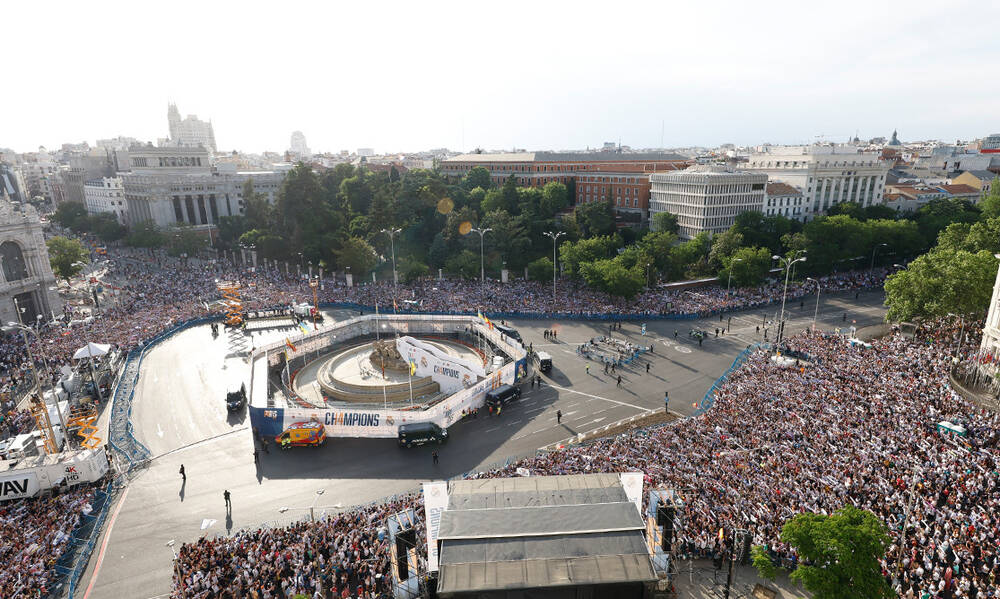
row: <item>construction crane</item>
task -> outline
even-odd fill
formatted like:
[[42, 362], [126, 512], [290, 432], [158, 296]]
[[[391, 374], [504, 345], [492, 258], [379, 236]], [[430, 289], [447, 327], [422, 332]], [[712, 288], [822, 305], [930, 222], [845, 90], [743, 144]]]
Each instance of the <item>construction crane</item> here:
[[223, 297], [223, 303], [226, 314], [224, 321], [225, 325], [231, 327], [238, 327], [242, 325], [244, 321], [242, 300], [240, 294], [240, 286], [239, 282], [224, 281], [217, 281], [216, 286]]
[[78, 429], [77, 434], [81, 439], [80, 446], [87, 449], [97, 449], [100, 445], [102, 439], [96, 436], [99, 429], [96, 425], [97, 415], [96, 409], [92, 406], [80, 406], [71, 410], [67, 423], [67, 427]]
[[46, 453], [49, 454], [57, 454], [59, 450], [49, 415], [47, 406], [39, 396], [34, 396], [30, 402], [31, 411], [36, 423], [37, 429], [41, 434], [41, 440]]

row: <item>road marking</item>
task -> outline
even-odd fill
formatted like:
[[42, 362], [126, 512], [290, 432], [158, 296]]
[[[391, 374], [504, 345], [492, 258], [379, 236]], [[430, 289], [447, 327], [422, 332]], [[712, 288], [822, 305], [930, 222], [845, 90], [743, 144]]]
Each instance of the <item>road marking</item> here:
[[606, 419], [606, 417], [603, 417], [595, 419], [590, 423], [598, 423]]
[[161, 427], [159, 422], [157, 422], [157, 435], [162, 439], [164, 435], [164, 432]]
[[483, 432], [492, 432], [498, 430], [499, 430], [500, 427], [495, 427], [493, 428], [487, 429]]
[[83, 599], [88, 599], [89, 596], [96, 582], [110, 538], [112, 533], [113, 527], [127, 497], [130, 487], [126, 486], [118, 505], [106, 527], [105, 537], [100, 550], [90, 581], [84, 595]]
[[543, 407], [541, 408], [534, 408], [526, 411], [526, 413], [536, 412], [543, 411], [547, 408]]
[[675, 345], [674, 349], [681, 353], [688, 354], [692, 352], [693, 351], [689, 348], [684, 346], [679, 345]]
[[520, 420], [515, 420], [517, 421], [512, 421], [505, 425], [506, 426], [512, 426], [518, 424], [522, 423], [521, 422]]
[[591, 394], [586, 393], [568, 388], [550, 384], [550, 387], [564, 391], [581, 395], [588, 397], [605, 401], [629, 407], [644, 412], [649, 408], [641, 407], [636, 405]]

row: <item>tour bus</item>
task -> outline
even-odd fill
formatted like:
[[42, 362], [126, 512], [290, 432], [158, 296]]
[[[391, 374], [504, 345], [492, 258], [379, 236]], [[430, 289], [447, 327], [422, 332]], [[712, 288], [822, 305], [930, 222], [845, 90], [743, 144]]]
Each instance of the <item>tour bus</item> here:
[[277, 445], [283, 449], [286, 449], [292, 446], [312, 446], [317, 447], [321, 445], [325, 442], [326, 438], [325, 425], [317, 420], [311, 420], [293, 423], [275, 439]]

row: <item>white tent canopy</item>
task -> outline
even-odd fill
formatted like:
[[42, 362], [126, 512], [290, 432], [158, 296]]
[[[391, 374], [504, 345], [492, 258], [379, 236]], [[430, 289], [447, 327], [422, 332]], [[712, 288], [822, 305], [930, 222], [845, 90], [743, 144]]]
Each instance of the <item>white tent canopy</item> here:
[[73, 358], [75, 360], [86, 358], [98, 357], [106, 355], [110, 350], [111, 345], [88, 342], [87, 345], [79, 349], [74, 353]]

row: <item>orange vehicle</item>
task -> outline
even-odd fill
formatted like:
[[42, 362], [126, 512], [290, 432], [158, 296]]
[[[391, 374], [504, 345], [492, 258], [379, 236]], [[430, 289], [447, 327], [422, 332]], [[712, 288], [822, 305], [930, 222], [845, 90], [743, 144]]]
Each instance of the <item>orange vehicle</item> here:
[[317, 420], [310, 420], [291, 424], [288, 428], [275, 438], [276, 443], [284, 450], [293, 446], [320, 446], [326, 441], [325, 425]]

